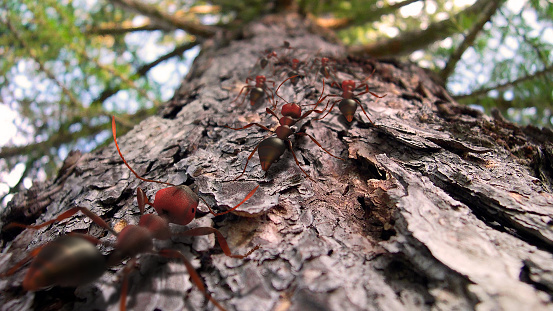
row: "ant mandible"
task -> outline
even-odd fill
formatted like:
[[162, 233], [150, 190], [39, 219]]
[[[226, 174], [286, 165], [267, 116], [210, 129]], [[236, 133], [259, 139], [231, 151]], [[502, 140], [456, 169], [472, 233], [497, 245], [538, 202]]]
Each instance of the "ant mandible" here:
[[[262, 100], [264, 95], [271, 96], [272, 101], [274, 101], [274, 95], [271, 90], [267, 87], [267, 82], [273, 83], [273, 87], [275, 86], [275, 82], [271, 80], [267, 80], [264, 75], [258, 75], [255, 79], [255, 85], [247, 85], [243, 87], [240, 91], [238, 95], [231, 103], [235, 102], [241, 95], [245, 88], [247, 90], [243, 98], [239, 105], [242, 105], [249, 93], [250, 104], [253, 106], [257, 104]], [[244, 83], [248, 84], [252, 80], [249, 76]], [[271, 94], [268, 93], [271, 92]]]
[[[342, 89], [342, 95], [334, 94], [329, 94], [323, 97], [321, 100], [322, 101], [328, 97], [341, 97], [333, 102], [330, 108], [324, 116], [314, 119], [318, 120], [322, 119], [328, 115], [332, 110], [337, 102], [340, 102], [338, 107], [348, 122], [352, 122], [355, 113], [358, 105], [359, 106], [372, 124], [376, 126], [370, 118], [357, 97], [368, 93], [378, 98], [384, 98], [387, 94], [380, 96], [370, 91], [369, 91], [367, 82], [356, 86], [356, 83], [352, 80], [343, 80], [341, 87], [337, 82], [333, 81], [330, 86], [336, 86]], [[354, 90], [365, 86], [365, 90], [357, 94], [354, 94]], [[329, 100], [323, 111], [328, 107], [330, 100]], [[374, 70], [373, 72], [365, 81], [369, 79], [374, 73]]]
[[[275, 94], [286, 102], [281, 109], [282, 116], [280, 119], [272, 109], [266, 107], [266, 113], [270, 114], [279, 120], [279, 125], [274, 131], [258, 123], [251, 123], [239, 128], [225, 127], [235, 130], [239, 130], [246, 129], [255, 125], [276, 135], [276, 137], [270, 137], [263, 140], [255, 147], [248, 157], [243, 172], [233, 180], [239, 179], [244, 174], [250, 159], [251, 160], [257, 149], [262, 169], [267, 172], [273, 162], [277, 161], [287, 148], [291, 151], [297, 165], [300, 169], [310, 180], [314, 181], [305, 171], [301, 166], [293, 150], [292, 143], [289, 138], [292, 135], [307, 136], [322, 149], [331, 156], [344, 161], [345, 160], [332, 154], [327, 150], [312, 136], [304, 132], [295, 132], [291, 127], [301, 120], [307, 117], [313, 112], [321, 113], [324, 111], [318, 111], [314, 109], [307, 111], [302, 116], [301, 107], [296, 103], [291, 103], [287, 101], [278, 94], [280, 87], [288, 80], [297, 76], [292, 76], [283, 81], [276, 90]], [[324, 91], [324, 79], [323, 82], [323, 90], [316, 106], [321, 102], [321, 98]], [[273, 109], [277, 108], [275, 103]]]

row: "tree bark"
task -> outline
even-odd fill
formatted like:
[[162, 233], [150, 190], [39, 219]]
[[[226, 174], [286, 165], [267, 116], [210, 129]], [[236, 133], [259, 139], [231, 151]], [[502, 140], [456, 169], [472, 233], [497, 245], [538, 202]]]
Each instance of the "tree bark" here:
[[[347, 159], [342, 161], [330, 156], [304, 135], [291, 139], [301, 166], [316, 182], [305, 177], [288, 150], [264, 175], [256, 154], [251, 160], [243, 177], [233, 181], [242, 171], [249, 154], [268, 133], [256, 127], [236, 131], [224, 127], [256, 122], [274, 129], [277, 122], [260, 106], [231, 104], [249, 74], [257, 74], [254, 64], [262, 51], [280, 46], [285, 39], [292, 45], [291, 56], [301, 58], [318, 54], [345, 57], [344, 48], [325, 39], [309, 21], [294, 15], [265, 17], [234, 36], [207, 41], [182, 86], [157, 115], [139, 124], [119, 141], [122, 151], [132, 167], [147, 178], [178, 184], [195, 184], [200, 195], [219, 210], [235, 205], [259, 183], [260, 189], [236, 213], [213, 218], [202, 203], [200, 216], [189, 226], [212, 226], [222, 231], [234, 253], [244, 253], [256, 244], [262, 247], [243, 260], [225, 257], [213, 237], [177, 238], [162, 244], [182, 252], [197, 268], [210, 294], [229, 310], [407, 310], [420, 309], [539, 310], [552, 309], [553, 275], [553, 198], [551, 191], [553, 152], [551, 131], [530, 126], [522, 128], [505, 121], [498, 115], [492, 118], [458, 104], [420, 68], [412, 64], [347, 57], [336, 63], [338, 79], [364, 80], [375, 70], [368, 82], [372, 92], [387, 96], [378, 100], [369, 93], [358, 98], [376, 125], [371, 125], [361, 112], [349, 124], [336, 108], [325, 118], [318, 121], [307, 118], [296, 126], [312, 136], [329, 152]], [[74, 205], [86, 206], [113, 225], [139, 221], [134, 189], [142, 186], [150, 199], [162, 186], [138, 181], [124, 166], [112, 144], [77, 160], [69, 175], [17, 195], [2, 215], [3, 224], [13, 221], [39, 223], [53, 218]], [[127, 303], [130, 310], [213, 310], [213, 305], [191, 284], [183, 264], [147, 255], [140, 257], [140, 268], [132, 273]], [[25, 293], [20, 287], [26, 268], [0, 282], [2, 310], [54, 309], [119, 310], [119, 269], [110, 269], [93, 284]], [[79, 213], [72, 218], [40, 230], [26, 230], [18, 234], [2, 231], [1, 267], [10, 267], [34, 248], [66, 232], [81, 230], [103, 239], [102, 252], [109, 252], [114, 237]], [[322, 86], [319, 77], [314, 84], [283, 85], [278, 94], [288, 101], [300, 101], [305, 109], [316, 101]], [[325, 94], [340, 92], [326, 84]], [[186, 227], [173, 226], [174, 231], [183, 231]], [[278, 84], [285, 78], [274, 77]]]

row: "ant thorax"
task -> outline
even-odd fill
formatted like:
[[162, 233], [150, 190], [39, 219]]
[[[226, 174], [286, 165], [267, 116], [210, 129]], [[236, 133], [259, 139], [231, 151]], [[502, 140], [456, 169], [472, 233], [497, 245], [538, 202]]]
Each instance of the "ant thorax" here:
[[254, 86], [259, 87], [264, 87], [266, 82], [266, 77], [262, 75], [258, 75], [257, 77], [256, 75], [256, 83], [255, 81], [256, 85]]
[[353, 92], [355, 88], [355, 82], [351, 80], [346, 80], [342, 82], [342, 88], [343, 92], [342, 97], [346, 99], [351, 99], [353, 96]]

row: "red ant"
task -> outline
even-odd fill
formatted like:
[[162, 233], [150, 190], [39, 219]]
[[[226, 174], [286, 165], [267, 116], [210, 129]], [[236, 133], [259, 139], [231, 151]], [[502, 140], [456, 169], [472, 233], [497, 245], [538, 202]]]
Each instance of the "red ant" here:
[[236, 206], [224, 212], [215, 213], [206, 201], [191, 190], [188, 186], [184, 185], [177, 186], [170, 183], [147, 179], [142, 177], [132, 169], [123, 156], [118, 145], [116, 137], [116, 130], [115, 117], [112, 117], [112, 131], [115, 144], [118, 152], [125, 165], [139, 179], [145, 181], [163, 184], [171, 186], [157, 191], [155, 198], [153, 203], [148, 200], [143, 190], [139, 186], [137, 189], [137, 196], [138, 204], [142, 212], [146, 203], [154, 208], [157, 213], [169, 219], [173, 223], [181, 225], [186, 225], [194, 219], [198, 204], [200, 199], [204, 202], [213, 216], [217, 216], [226, 214], [234, 210], [240, 206], [246, 201], [251, 198], [259, 187], [259, 185], [248, 193], [248, 195]]
[[[314, 109], [307, 111], [302, 116], [301, 107], [296, 103], [291, 103], [287, 101], [278, 94], [280, 87], [288, 80], [297, 76], [292, 76], [283, 81], [276, 90], [275, 94], [286, 102], [281, 109], [282, 116], [280, 119], [272, 109], [266, 108], [266, 113], [270, 114], [279, 120], [279, 125], [274, 131], [261, 124], [255, 123], [251, 123], [239, 128], [225, 127], [235, 130], [239, 130], [246, 129], [255, 125], [276, 135], [276, 137], [270, 137], [263, 140], [259, 143], [249, 155], [243, 171], [235, 180], [239, 178], [244, 174], [250, 159], [251, 160], [257, 149], [262, 169], [267, 172], [273, 162], [277, 161], [287, 148], [291, 151], [297, 165], [301, 170], [310, 180], [314, 181], [305, 171], [301, 166], [293, 150], [292, 143], [289, 138], [292, 135], [307, 136], [322, 149], [331, 156], [344, 161], [345, 160], [332, 154], [328, 151], [312, 136], [304, 132], [295, 132], [291, 127], [301, 120], [307, 117], [313, 112], [321, 113], [324, 111], [318, 111]], [[323, 90], [316, 105], [320, 104], [322, 95], [324, 91], [324, 79], [323, 82]]]
[[304, 78], [306, 76], [305, 72], [301, 74], [300, 73], [300, 66], [306, 62], [302, 61], [301, 61], [295, 58], [291, 60], [290, 71], [287, 72], [287, 75], [291, 82], [294, 86], [298, 83], [300, 79]]
[[[113, 252], [103, 256], [95, 246], [100, 243], [95, 237], [84, 234], [74, 234], [60, 237], [31, 251], [26, 257], [0, 276], [3, 277], [11, 275], [30, 260], [34, 259], [22, 283], [23, 288], [29, 292], [56, 285], [77, 286], [90, 282], [101, 276], [109, 267], [117, 265], [129, 257], [129, 260], [124, 268], [120, 303], [120, 311], [126, 310], [126, 299], [128, 284], [128, 275], [135, 265], [138, 255], [145, 253], [156, 253], [167, 258], [178, 258], [183, 261], [193, 282], [213, 304], [221, 310], [225, 310], [217, 301], [208, 294], [201, 279], [188, 260], [180, 252], [170, 249], [154, 250], [153, 239], [167, 240], [172, 236], [200, 236], [214, 233], [225, 255], [234, 258], [244, 258], [260, 247], [256, 246], [244, 255], [233, 255], [223, 235], [216, 229], [209, 227], [199, 227], [175, 234], [170, 231], [169, 223], [185, 225], [192, 221], [199, 201], [197, 196], [188, 186], [176, 186], [168, 183], [145, 179], [138, 175], [128, 164], [121, 153], [116, 138], [115, 121], [112, 117], [112, 129], [115, 143], [119, 154], [128, 168], [141, 180], [166, 184], [173, 186], [157, 191], [154, 203], [149, 202], [143, 190], [137, 187], [137, 200], [141, 215], [138, 225], [127, 225], [119, 234], [114, 230], [100, 217], [84, 207], [71, 208], [54, 219], [37, 225], [27, 225], [16, 223], [9, 224], [5, 229], [16, 227], [31, 229], [37, 229], [68, 218], [80, 211], [101, 227], [106, 229], [117, 237]], [[208, 205], [211, 213], [215, 216], [226, 214], [240, 206], [254, 194], [259, 186], [254, 189], [236, 206], [224, 212], [214, 213]], [[151, 214], [144, 214], [146, 204], [153, 206], [159, 215]]]
[[[322, 119], [328, 115], [332, 110], [337, 102], [339, 102], [339, 108], [342, 113], [348, 122], [352, 122], [355, 113], [358, 105], [360, 107], [371, 123], [376, 126], [370, 118], [357, 97], [369, 93], [378, 98], [384, 98], [387, 94], [380, 96], [370, 91], [369, 91], [367, 83], [363, 83], [357, 86], [353, 80], [344, 80], [342, 83], [341, 88], [338, 83], [334, 81], [332, 82], [331, 86], [335, 85], [343, 90], [342, 95], [332, 94], [327, 95], [323, 97], [321, 101], [323, 101], [328, 97], [340, 97], [340, 99], [335, 100], [326, 114], [322, 117], [315, 119], [316, 120]], [[365, 87], [365, 91], [363, 91], [357, 94], [353, 93], [355, 89], [362, 88], [360, 87]], [[329, 99], [323, 111], [327, 108], [330, 101]], [[369, 76], [365, 81], [366, 80], [371, 77]]]
[[119, 233], [115, 232], [105, 221], [85, 207], [73, 207], [52, 220], [36, 225], [25, 225], [17, 223], [10, 223], [6, 228], [18, 227], [30, 229], [37, 229], [68, 218], [80, 211], [91, 219], [97, 224], [114, 234], [117, 238], [113, 252], [103, 256], [95, 246], [101, 242], [91, 235], [73, 233], [69, 235], [61, 236], [46, 244], [33, 249], [26, 257], [0, 276], [5, 277], [13, 274], [22, 266], [34, 257], [22, 283], [23, 288], [28, 291], [35, 291], [56, 285], [67, 286], [79, 286], [93, 281], [102, 275], [108, 268], [119, 264], [129, 258], [123, 270], [123, 276], [120, 303], [120, 311], [126, 310], [126, 300], [128, 285], [128, 275], [136, 264], [138, 254], [155, 253], [167, 258], [180, 258], [186, 266], [191, 279], [202, 292], [208, 300], [221, 310], [226, 310], [217, 301], [208, 294], [203, 283], [195, 270], [186, 257], [178, 251], [169, 249], [154, 250], [153, 239], [167, 240], [172, 236], [199, 236], [214, 233], [225, 255], [234, 258], [244, 258], [260, 247], [256, 246], [244, 255], [233, 255], [230, 250], [226, 241], [218, 230], [208, 227], [200, 227], [173, 234], [169, 227], [170, 219], [153, 214], [143, 214], [144, 206], [140, 206], [141, 216], [138, 225], [128, 225]]
[[[254, 69], [258, 62], [261, 69], [264, 69], [269, 64], [271, 59], [274, 59], [276, 63], [282, 63], [283, 61], [282, 59], [277, 56], [277, 52], [273, 50], [266, 50], [264, 54], [260, 57], [254, 66]], [[296, 48], [291, 47], [289, 42], [288, 41], [284, 41], [282, 46], [279, 47], [282, 48], [286, 50], [291, 50]], [[275, 71], [274, 66], [274, 64], [272, 64], [273, 68], [273, 72]], [[284, 57], [287, 58], [287, 55]]]
[[[269, 63], [271, 59], [275, 59], [277, 62], [280, 61], [275, 51], [270, 51], [272, 52], [266, 52], [266, 54], [261, 56], [258, 61], [261, 68], [261, 69], [265, 69], [265, 68]], [[255, 64], [254, 67], [255, 69]]]
[[[238, 95], [232, 102], [235, 102], [240, 96], [244, 90], [244, 89], [248, 89], [244, 96], [243, 100], [240, 103], [241, 106], [245, 99], [249, 95], [250, 104], [253, 106], [257, 104], [262, 100], [264, 95], [271, 96], [271, 98], [274, 102], [274, 95], [271, 90], [267, 87], [266, 83], [269, 82], [273, 83], [273, 87], [275, 86], [275, 82], [271, 80], [267, 80], [264, 75], [258, 75], [255, 79], [255, 85], [247, 85], [243, 87]], [[245, 83], [248, 84], [252, 79], [248, 77]], [[271, 94], [268, 93], [271, 92]]]
[[319, 74], [319, 73], [323, 75], [324, 78], [329, 79], [335, 81], [333, 71], [334, 71], [331, 67], [330, 63], [336, 61], [327, 57], [323, 57], [321, 58], [315, 58], [313, 61], [312, 65], [310, 67], [310, 71], [314, 66], [318, 65], [315, 76]]

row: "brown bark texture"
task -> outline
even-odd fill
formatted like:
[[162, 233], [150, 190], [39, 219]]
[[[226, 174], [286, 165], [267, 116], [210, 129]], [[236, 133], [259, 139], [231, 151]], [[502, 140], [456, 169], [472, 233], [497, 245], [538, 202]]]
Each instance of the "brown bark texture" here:
[[[257, 244], [261, 248], [243, 260], [225, 257], [213, 236], [191, 238], [175, 237], [158, 245], [181, 251], [195, 266], [211, 295], [229, 310], [552, 310], [553, 285], [553, 197], [551, 193], [553, 151], [551, 131], [530, 126], [521, 127], [458, 104], [422, 69], [414, 65], [392, 61], [346, 57], [344, 48], [323, 38], [307, 20], [291, 15], [265, 17], [232, 37], [218, 37], [206, 42], [183, 85], [157, 115], [139, 124], [119, 141], [124, 155], [134, 169], [146, 177], [176, 184], [192, 185], [209, 204], [220, 210], [236, 205], [256, 184], [261, 186], [254, 196], [233, 214], [213, 217], [202, 202], [199, 215], [189, 226], [171, 226], [175, 232], [198, 226], [217, 227], [226, 237], [233, 253], [244, 253]], [[292, 136], [293, 149], [302, 168], [316, 181], [311, 181], [301, 172], [289, 150], [264, 173], [256, 153], [251, 159], [244, 175], [236, 181], [252, 151], [269, 132], [255, 126], [237, 132], [224, 126], [240, 127], [255, 122], [274, 129], [279, 123], [264, 110], [269, 104], [232, 103], [247, 77], [262, 72], [255, 63], [263, 51], [283, 45], [286, 39], [295, 50], [279, 51], [301, 59], [325, 55], [340, 59], [332, 65], [337, 79], [361, 82], [375, 72], [367, 81], [372, 92], [386, 97], [379, 99], [367, 93], [358, 98], [376, 126], [358, 109], [354, 121], [348, 124], [336, 106], [323, 120], [313, 120], [312, 115], [296, 124], [297, 130], [313, 136], [326, 150], [346, 160], [333, 158], [306, 136]], [[135, 191], [140, 185], [151, 200], [162, 185], [141, 182], [127, 170], [112, 144], [93, 153], [72, 156], [58, 178], [16, 195], [2, 215], [2, 223], [17, 222], [38, 223], [50, 220], [74, 205], [86, 206], [113, 225], [139, 221]], [[214, 310], [213, 306], [190, 281], [183, 263], [152, 255], [143, 255], [138, 268], [131, 272], [127, 306], [131, 310]], [[27, 293], [20, 287], [26, 268], [0, 281], [0, 310], [119, 310], [120, 266], [108, 269], [96, 282], [74, 288], [57, 288]], [[79, 213], [68, 219], [38, 230], [2, 231], [0, 262], [3, 271], [28, 254], [29, 250], [70, 231], [87, 232], [105, 242], [98, 247], [106, 254], [115, 237]], [[278, 94], [288, 101], [301, 103], [305, 112], [316, 101], [322, 89], [322, 78], [311, 73], [295, 86], [285, 82]], [[340, 94], [339, 90], [326, 83], [324, 94]], [[280, 83], [286, 76], [267, 77]], [[279, 99], [278, 114], [284, 101]]]

